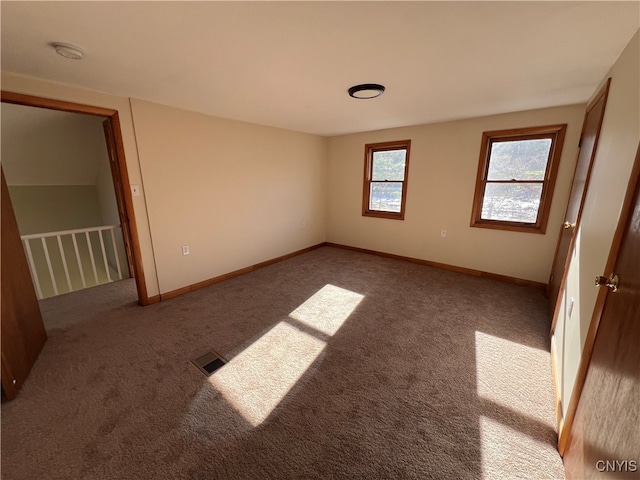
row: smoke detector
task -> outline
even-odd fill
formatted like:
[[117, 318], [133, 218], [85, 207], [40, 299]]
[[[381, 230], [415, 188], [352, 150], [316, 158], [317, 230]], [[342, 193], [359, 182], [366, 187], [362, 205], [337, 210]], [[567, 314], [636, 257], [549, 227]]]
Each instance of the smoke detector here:
[[83, 59], [84, 55], [84, 51], [79, 47], [75, 45], [66, 43], [58, 42], [54, 42], [50, 44], [55, 50], [58, 54], [66, 58], [75, 60], [79, 60]]

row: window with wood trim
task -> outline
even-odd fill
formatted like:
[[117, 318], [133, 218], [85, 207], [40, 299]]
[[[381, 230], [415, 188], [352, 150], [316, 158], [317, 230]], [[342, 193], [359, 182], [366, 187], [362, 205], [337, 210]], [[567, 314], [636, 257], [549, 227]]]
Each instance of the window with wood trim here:
[[370, 144], [365, 145], [365, 161], [362, 216], [368, 216], [403, 220], [405, 213], [410, 146], [411, 140], [398, 141]]
[[566, 128], [565, 124], [539, 127], [483, 132], [471, 223], [472, 227], [491, 228], [545, 234]]

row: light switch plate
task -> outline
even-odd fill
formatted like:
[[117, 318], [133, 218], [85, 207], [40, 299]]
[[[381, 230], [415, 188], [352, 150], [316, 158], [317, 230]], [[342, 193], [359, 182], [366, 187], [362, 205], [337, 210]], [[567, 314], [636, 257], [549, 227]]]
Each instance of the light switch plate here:
[[573, 310], [575, 301], [573, 297], [572, 297], [570, 301], [568, 312], [568, 318], [570, 319], [572, 315]]

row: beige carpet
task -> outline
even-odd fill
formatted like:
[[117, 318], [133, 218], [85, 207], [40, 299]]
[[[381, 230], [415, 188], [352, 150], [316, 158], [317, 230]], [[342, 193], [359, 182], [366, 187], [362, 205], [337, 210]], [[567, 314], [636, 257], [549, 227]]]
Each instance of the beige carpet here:
[[[305, 255], [145, 309], [135, 304], [135, 285], [129, 280], [42, 301], [42, 306], [50, 338], [22, 391], [14, 401], [2, 405], [2, 479], [464, 479], [563, 478], [563, 466], [555, 449], [554, 412], [549, 353], [547, 305], [541, 291], [324, 246]], [[189, 361], [211, 347], [231, 361], [207, 379]]]

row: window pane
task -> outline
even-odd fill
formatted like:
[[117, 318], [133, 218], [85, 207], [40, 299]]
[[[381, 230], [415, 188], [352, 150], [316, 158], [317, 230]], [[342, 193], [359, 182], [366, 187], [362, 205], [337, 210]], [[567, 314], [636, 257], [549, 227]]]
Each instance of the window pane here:
[[482, 208], [482, 213], [481, 218], [487, 220], [498, 220], [531, 223], [536, 223], [539, 208], [542, 189], [542, 183], [526, 184], [521, 184], [487, 183]]
[[502, 141], [492, 143], [491, 148], [490, 159], [487, 180], [544, 180], [545, 173], [551, 145], [551, 139], [545, 139], [524, 140], [516, 141]]
[[372, 210], [392, 212], [400, 212], [401, 210], [402, 190], [403, 182], [384, 182], [376, 183], [372, 182], [370, 185], [370, 196], [369, 209]]
[[395, 181], [404, 181], [404, 176], [406, 152], [405, 148], [400, 150], [379, 151], [373, 152], [373, 157], [372, 180], [382, 181], [386, 180]]

